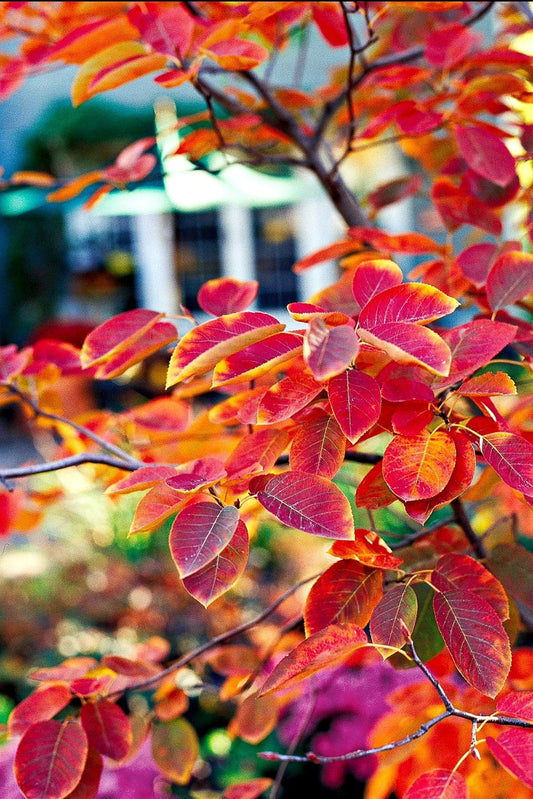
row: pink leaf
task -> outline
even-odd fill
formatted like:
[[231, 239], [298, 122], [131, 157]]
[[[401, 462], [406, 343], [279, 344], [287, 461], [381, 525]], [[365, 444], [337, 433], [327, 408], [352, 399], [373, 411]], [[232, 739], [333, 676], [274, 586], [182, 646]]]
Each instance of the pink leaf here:
[[512, 488], [523, 493], [527, 496], [533, 495], [533, 443], [515, 434], [506, 432], [493, 432], [480, 437], [480, 449], [487, 462], [498, 474], [504, 482]]
[[533, 788], [533, 735], [530, 731], [515, 729], [507, 729], [496, 739], [487, 736], [487, 743], [490, 751], [499, 762], [507, 771], [526, 785]]
[[219, 555], [230, 542], [236, 530], [239, 520], [238, 510], [233, 506], [220, 507], [216, 502], [198, 502], [183, 509], [176, 518], [172, 526], [169, 539], [171, 553], [179, 573], [182, 578], [186, 577], [198, 571]]
[[403, 280], [403, 273], [399, 266], [390, 259], [376, 259], [361, 262], [356, 268], [353, 280], [353, 293], [356, 300], [362, 308], [375, 296], [388, 289], [401, 284]]
[[381, 394], [379, 385], [375, 379], [363, 372], [356, 369], [350, 369], [332, 378], [328, 384], [328, 393], [332, 409], [339, 424], [344, 433], [351, 443], [355, 443], [360, 437], [374, 426], [379, 419], [381, 408]]
[[487, 296], [491, 309], [495, 311], [512, 304], [533, 292], [533, 254], [515, 251], [508, 251], [499, 256], [493, 264], [488, 275], [486, 285]]
[[457, 142], [460, 150], [468, 165], [477, 173], [500, 186], [506, 186], [515, 177], [515, 160], [504, 143], [492, 132], [484, 128], [472, 126], [464, 127], [458, 126], [455, 131]]
[[359, 339], [354, 329], [349, 325], [345, 325], [329, 328], [321, 318], [312, 318], [308, 324], [308, 328], [305, 334], [303, 344], [303, 351], [304, 359], [316, 380], [325, 381], [344, 371], [353, 363], [359, 351]]
[[345, 451], [345, 436], [335, 418], [320, 409], [316, 409], [305, 416], [293, 439], [290, 454], [290, 464], [292, 470], [314, 474], [331, 479], [343, 464]]
[[437, 769], [421, 775], [417, 778], [404, 795], [404, 799], [468, 799], [468, 789], [467, 784], [462, 776], [456, 772], [449, 771], [444, 769]]
[[206, 607], [230, 588], [238, 579], [245, 569], [248, 557], [249, 547], [249, 538], [247, 528], [243, 521], [239, 520], [235, 532], [227, 545], [211, 560], [207, 564], [191, 574], [182, 578], [184, 586], [189, 593]]
[[259, 284], [256, 280], [244, 282], [228, 276], [211, 280], [203, 284], [198, 293], [198, 303], [203, 310], [215, 316], [221, 316], [225, 314], [234, 313], [246, 310], [254, 301], [258, 292]]
[[438, 289], [426, 284], [416, 283], [408, 283], [391, 287], [373, 297], [362, 310], [359, 319], [359, 323], [362, 328], [371, 331], [376, 327], [395, 322], [425, 324], [450, 313], [458, 307], [458, 301], [445, 294]]
[[467, 555], [456, 553], [448, 553], [440, 557], [432, 573], [431, 580], [434, 586], [441, 591], [448, 591], [454, 589], [461, 590], [465, 592], [472, 592], [486, 601], [496, 612], [501, 620], [505, 621], [508, 617], [509, 611], [509, 605], [506, 593], [501, 584], [482, 564]]

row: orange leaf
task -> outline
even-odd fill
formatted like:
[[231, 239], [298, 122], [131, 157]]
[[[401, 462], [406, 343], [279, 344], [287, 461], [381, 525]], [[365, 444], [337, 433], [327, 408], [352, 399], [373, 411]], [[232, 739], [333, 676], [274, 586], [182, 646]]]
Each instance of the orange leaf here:
[[136, 508], [129, 532], [130, 536], [137, 533], [153, 531], [167, 518], [178, 511], [183, 502], [188, 500], [188, 495], [171, 489], [166, 483], [159, 482], [154, 485], [140, 501]]
[[302, 337], [291, 332], [279, 332], [259, 341], [220, 361], [215, 367], [213, 378], [213, 387], [238, 383], [253, 380], [273, 370], [282, 364], [300, 355], [302, 351]]
[[305, 605], [304, 614], [306, 634], [311, 635], [333, 624], [342, 624], [349, 623], [365, 627], [383, 594], [383, 577], [381, 571], [364, 566], [355, 560], [345, 559], [335, 563], [324, 572], [312, 586]]
[[346, 659], [363, 646], [368, 644], [367, 636], [362, 628], [353, 624], [333, 624], [308, 637], [298, 645], [286, 656], [279, 662], [261, 688], [261, 695], [291, 687], [320, 670], [333, 666], [338, 666]]
[[273, 424], [291, 418], [299, 411], [306, 407], [323, 389], [322, 384], [316, 381], [313, 376], [305, 372], [288, 375], [265, 392], [259, 400], [256, 419], [258, 424]]
[[188, 783], [191, 777], [194, 766], [199, 756], [199, 745], [198, 738], [194, 729], [186, 719], [180, 717], [169, 722], [154, 724], [152, 728], [152, 755], [158, 767], [166, 778], [180, 785], [184, 785]]
[[232, 736], [238, 736], [248, 743], [255, 745], [261, 742], [275, 729], [278, 719], [278, 706], [274, 697], [253, 695], [247, 696], [239, 706], [236, 714], [228, 727], [228, 733]]
[[263, 777], [250, 780], [245, 782], [232, 785], [226, 788], [223, 794], [223, 799], [256, 799], [265, 791], [273, 785], [273, 780], [270, 778]]
[[506, 373], [500, 372], [493, 373], [487, 372], [464, 381], [456, 391], [459, 395], [472, 397], [481, 396], [508, 395], [516, 394], [516, 387], [514, 382]]
[[52, 202], [62, 202], [72, 199], [80, 194], [87, 187], [105, 179], [103, 171], [99, 170], [90, 172], [77, 178], [59, 189], [47, 195], [47, 201]]
[[167, 56], [152, 53], [148, 53], [145, 45], [135, 41], [123, 41], [112, 45], [101, 51], [83, 63], [72, 84], [72, 101], [75, 108], [96, 94], [121, 86], [130, 81], [166, 67]]
[[290, 453], [290, 466], [295, 471], [306, 472], [332, 479], [343, 463], [345, 450], [345, 437], [335, 418], [319, 409], [315, 409], [305, 416], [303, 422], [298, 428], [292, 442]]
[[371, 509], [376, 509], [386, 507], [397, 499], [396, 495], [391, 491], [383, 478], [382, 467], [382, 461], [379, 462], [373, 466], [361, 481], [357, 488], [355, 497], [356, 501], [356, 507], [365, 507]]
[[386, 449], [383, 458], [383, 476], [390, 489], [403, 500], [417, 500], [435, 496], [443, 490], [451, 477], [456, 461], [456, 449], [454, 441], [450, 434], [442, 429], [430, 434], [427, 430], [413, 437], [399, 435], [394, 437]]
[[259, 312], [243, 312], [223, 316], [200, 325], [190, 331], [180, 340], [171, 357], [167, 378], [167, 388], [190, 377], [201, 375], [209, 371], [222, 359], [245, 348], [250, 345], [284, 329], [285, 326], [272, 316]]
[[328, 553], [339, 558], [351, 558], [368, 567], [387, 570], [394, 569], [402, 563], [402, 558], [395, 556], [390, 548], [380, 536], [373, 531], [362, 528], [356, 528], [354, 541], [335, 541]]

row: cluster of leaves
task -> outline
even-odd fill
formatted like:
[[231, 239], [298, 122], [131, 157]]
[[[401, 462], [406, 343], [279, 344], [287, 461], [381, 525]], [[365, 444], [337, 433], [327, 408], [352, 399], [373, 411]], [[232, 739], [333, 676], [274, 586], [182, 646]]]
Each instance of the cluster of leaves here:
[[[129, 311], [92, 330], [81, 349], [51, 340], [21, 350], [9, 345], [0, 352], [0, 403], [15, 403], [62, 441], [54, 461], [0, 471], [3, 482], [63, 468], [91, 464], [94, 476], [114, 500], [142, 491], [128, 533], [152, 532], [168, 522], [170, 554], [185, 589], [206, 608], [235, 588], [245, 571], [258, 520], [266, 514], [288, 528], [326, 540], [321, 567], [299, 609], [303, 635], [280, 631], [275, 642], [229, 643], [257, 626], [302, 587], [298, 583], [256, 617], [224, 631], [165, 667], [168, 650], [151, 641], [129, 657], [75, 658], [31, 675], [40, 685], [9, 717], [9, 733], [21, 737], [14, 765], [18, 783], [27, 799], [96, 797], [104, 757], [121, 762], [150, 734], [155, 762], [169, 781], [189, 784], [199, 755], [198, 736], [187, 717], [188, 700], [178, 675], [188, 663], [206, 664], [225, 677], [219, 695], [239, 705], [229, 731], [257, 744], [276, 727], [280, 708], [312, 687], [315, 673], [356, 660], [370, 647], [393, 667], [416, 666], [426, 680], [397, 697], [394, 726], [386, 715], [364, 749], [333, 756], [263, 753], [268, 759], [327, 762], [411, 749], [426, 734], [455, 739], [444, 764], [425, 759], [412, 785], [406, 783], [400, 754], [373, 779], [373, 798], [393, 790], [409, 799], [461, 799], [480, 790], [465, 757], [482, 758], [478, 746], [487, 743], [494, 775], [504, 768], [530, 792], [532, 755], [533, 686], [518, 684], [512, 650], [522, 632], [533, 627], [533, 557], [522, 544], [533, 502], [533, 449], [529, 379], [533, 354], [533, 255], [529, 252], [532, 190], [527, 174], [532, 130], [520, 115], [531, 98], [531, 59], [508, 44], [531, 24], [520, 3], [218, 3], [2, 3], [2, 37], [23, 36], [20, 52], [3, 58], [1, 90], [6, 97], [33, 71], [58, 61], [79, 65], [73, 85], [74, 104], [149, 73], [166, 89], [190, 82], [206, 101], [205, 121], [184, 136], [179, 151], [196, 162], [215, 149], [252, 164], [296, 164], [313, 171], [346, 223], [346, 237], [296, 263], [298, 273], [326, 260], [341, 258], [342, 277], [306, 302], [290, 303], [291, 330], [272, 315], [252, 310], [258, 284], [223, 277], [203, 285], [197, 301], [209, 319], [199, 324], [183, 309], [189, 331], [178, 337], [176, 322], [146, 308]], [[61, 414], [59, 385], [72, 374], [112, 380], [163, 348], [171, 348], [165, 395], [118, 414], [102, 410], [72, 421]], [[328, 46], [347, 52], [347, 64], [315, 91], [273, 80], [277, 54], [315, 31]], [[425, 174], [388, 181], [358, 201], [345, 184], [342, 167], [358, 153], [394, 140]], [[51, 200], [63, 200], [100, 181], [96, 196], [146, 176], [155, 163], [146, 138], [121, 153], [113, 166], [77, 179], [51, 195]], [[416, 231], [393, 236], [369, 224], [390, 203], [425, 192], [446, 241]], [[396, 542], [375, 524], [374, 513], [390, 506], [415, 528]], [[28, 501], [2, 494], [10, 520], [37, 519], [40, 501], [35, 488]], [[472, 26], [501, 4], [499, 44], [486, 49]], [[339, 471], [349, 461], [372, 466], [352, 491], [340, 487]], [[134, 691], [150, 692], [150, 709], [140, 718], [116, 701]], [[271, 784], [260, 779], [226, 789], [226, 798], [257, 797]], [[504, 240], [502, 215], [512, 207], [521, 213], [521, 240]], [[473, 513], [488, 491], [499, 497], [498, 522]], [[427, 256], [406, 281], [393, 255]], [[11, 183], [47, 181], [46, 176], [17, 174]], [[223, 398], [207, 407], [195, 401], [212, 391]], [[470, 310], [468, 321], [454, 322], [458, 305]], [[361, 508], [368, 512], [368, 528], [354, 521]], [[445, 650], [451, 659], [446, 670], [434, 659]], [[478, 729], [490, 724], [491, 733], [479, 741]]]

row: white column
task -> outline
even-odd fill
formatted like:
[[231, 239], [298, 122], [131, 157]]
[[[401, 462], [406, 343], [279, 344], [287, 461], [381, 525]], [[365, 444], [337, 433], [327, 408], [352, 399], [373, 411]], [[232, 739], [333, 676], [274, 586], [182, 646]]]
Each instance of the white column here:
[[[343, 228], [330, 200], [323, 196], [317, 196], [316, 190], [309, 193], [312, 195], [295, 206], [295, 224], [296, 254], [299, 259], [322, 248], [343, 237]], [[337, 278], [336, 266], [334, 261], [329, 261], [309, 268], [298, 276], [298, 283], [299, 299], [304, 301], [320, 290], [332, 284]]]
[[254, 260], [254, 246], [252, 216], [249, 208], [233, 205], [222, 206], [218, 211], [220, 232], [220, 255], [223, 275], [245, 281], [255, 279]]
[[144, 214], [132, 217], [133, 253], [136, 270], [138, 301], [140, 307], [169, 314], [179, 313], [180, 301], [174, 262], [174, 232], [172, 215], [168, 213], [159, 214]]

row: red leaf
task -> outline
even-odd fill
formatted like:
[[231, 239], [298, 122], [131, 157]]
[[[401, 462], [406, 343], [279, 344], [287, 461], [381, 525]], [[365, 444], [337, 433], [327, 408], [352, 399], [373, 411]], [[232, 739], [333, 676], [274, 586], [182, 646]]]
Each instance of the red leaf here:
[[68, 705], [72, 698], [70, 690], [64, 685], [52, 685], [37, 690], [18, 704], [13, 710], [9, 717], [8, 724], [9, 735], [16, 736], [21, 735], [33, 724], [39, 721], [50, 720], [59, 712]]
[[468, 789], [467, 784], [463, 777], [458, 773], [442, 769], [436, 769], [421, 775], [417, 778], [404, 795], [404, 799], [468, 799]]
[[78, 784], [70, 794], [65, 799], [96, 799], [99, 789], [101, 776], [103, 769], [103, 759], [99, 752], [89, 747], [88, 753], [83, 773]]
[[340, 9], [327, 3], [312, 3], [311, 8], [314, 22], [322, 35], [328, 44], [333, 47], [341, 47], [348, 44], [348, 36], [345, 23]]
[[297, 275], [314, 265], [345, 256], [358, 250], [358, 246], [356, 242], [351, 239], [344, 239], [333, 243], [302, 258], [295, 263], [292, 269]]
[[424, 324], [431, 322], [454, 311], [459, 305], [458, 301], [445, 294], [435, 287], [419, 283], [408, 283], [394, 286], [381, 292], [374, 297], [364, 306], [359, 317], [359, 324], [362, 328], [371, 331], [388, 323], [394, 323], [398, 322]]
[[182, 578], [184, 587], [192, 596], [206, 607], [232, 587], [244, 571], [248, 559], [249, 545], [249, 538], [247, 528], [243, 521], [239, 520], [235, 532], [227, 545], [209, 562], [204, 566], [188, 576]]
[[91, 746], [103, 755], [107, 756], [114, 760], [121, 760], [128, 754], [133, 740], [132, 731], [128, 717], [120, 707], [109, 700], [104, 699], [97, 702], [87, 702], [82, 706], [80, 714], [81, 722]]
[[507, 729], [496, 739], [487, 736], [487, 744], [491, 753], [508, 772], [526, 785], [533, 788], [533, 736], [530, 731], [515, 729]]
[[431, 329], [423, 327], [415, 323], [390, 322], [382, 325], [377, 325], [370, 331], [360, 328], [359, 335], [362, 340], [387, 353], [392, 360], [402, 364], [415, 364], [423, 367], [431, 373], [445, 377], [449, 372], [451, 357], [450, 349], [443, 339]]
[[321, 383], [317, 382], [313, 376], [305, 372], [297, 374], [290, 374], [266, 391], [260, 400], [257, 415], [257, 423], [262, 424], [273, 424], [290, 418], [305, 407], [322, 391], [323, 387]]
[[261, 695], [290, 687], [316, 672], [325, 668], [339, 665], [359, 648], [368, 644], [368, 639], [363, 629], [353, 624], [335, 624], [321, 630], [303, 641], [279, 662], [264, 684], [261, 690]]
[[251, 344], [283, 330], [285, 326], [270, 315], [258, 312], [243, 312], [223, 316], [209, 321], [192, 329], [180, 340], [171, 357], [167, 378], [167, 388], [190, 377], [207, 373], [221, 360]]
[[253, 303], [258, 293], [259, 283], [254, 280], [245, 282], [229, 277], [223, 277], [208, 281], [202, 285], [198, 293], [198, 303], [203, 310], [215, 316], [219, 316], [244, 311]]
[[476, 172], [499, 186], [506, 186], [515, 177], [515, 160], [504, 143], [493, 133], [485, 128], [470, 126], [466, 127], [458, 126], [455, 130], [455, 134], [459, 148], [468, 165]]
[[16, 753], [14, 767], [17, 782], [26, 799], [63, 799], [75, 789], [79, 782], [83, 773], [88, 753], [88, 743], [86, 734], [80, 724], [72, 721], [63, 723], [52, 720], [38, 722], [29, 727], [22, 737]]
[[347, 559], [351, 558], [368, 567], [389, 570], [394, 569], [402, 563], [402, 559], [395, 556], [390, 548], [380, 536], [373, 531], [362, 528], [356, 528], [354, 541], [336, 541], [329, 550], [330, 554], [336, 557]]
[[454, 441], [450, 434], [442, 429], [430, 434], [427, 430], [414, 437], [395, 436], [386, 449], [383, 458], [383, 476], [390, 489], [403, 500], [417, 500], [435, 496], [443, 490], [452, 475], [456, 460], [456, 449]]
[[485, 285], [486, 280], [494, 257], [498, 250], [497, 246], [490, 242], [483, 242], [468, 247], [456, 258], [456, 262], [459, 266], [464, 276], [474, 284], [478, 288]]
[[419, 381], [406, 378], [392, 378], [384, 381], [382, 385], [382, 394], [383, 398], [391, 402], [397, 402], [420, 401], [432, 403], [435, 398], [432, 389], [426, 384]]
[[245, 71], [253, 69], [266, 60], [269, 56], [269, 51], [261, 45], [254, 42], [244, 40], [237, 38], [229, 38], [209, 45], [205, 53], [225, 70], [230, 71]]
[[335, 539], [352, 539], [354, 532], [353, 519], [349, 501], [338, 487], [325, 478], [305, 473], [287, 472], [273, 476], [256, 496], [260, 503], [283, 523], [312, 534]]
[[206, 456], [185, 464], [182, 464], [175, 470], [173, 475], [166, 480], [167, 485], [176, 490], [185, 492], [190, 491], [195, 491], [201, 487], [206, 487], [216, 483], [226, 476], [226, 471], [220, 459], [212, 456]]
[[383, 478], [382, 469], [382, 462], [380, 461], [372, 467], [359, 484], [356, 491], [356, 506], [372, 509], [376, 509], [386, 507], [397, 499], [396, 495], [391, 491]]
[[394, 179], [382, 184], [372, 191], [367, 196], [367, 201], [372, 207], [374, 211], [378, 211], [385, 207], [418, 193], [423, 183], [423, 179], [421, 175], [413, 175]]
[[533, 722], [533, 691], [520, 691], [507, 694], [499, 699], [497, 705], [497, 709], [501, 714]]
[[533, 495], [533, 444], [520, 436], [505, 432], [493, 432], [480, 437], [480, 449], [487, 462], [498, 474], [504, 482], [512, 488], [523, 493], [527, 496]]
[[431, 198], [447, 229], [452, 232], [458, 229], [462, 224], [468, 224], [482, 229], [494, 236], [499, 237], [502, 232], [502, 224], [498, 215], [495, 211], [482, 202], [455, 185], [451, 179], [446, 176], [441, 176], [435, 180], [431, 192]]
[[305, 362], [317, 381], [326, 381], [344, 371], [353, 363], [359, 352], [359, 339], [354, 329], [349, 325], [343, 325], [329, 328], [321, 318], [314, 318], [309, 321], [303, 342], [303, 354]]
[[427, 61], [435, 66], [448, 70], [460, 62], [472, 51], [479, 41], [479, 36], [460, 23], [450, 23], [439, 26], [436, 30], [432, 30], [426, 39], [425, 54]]
[[157, 766], [165, 777], [181, 786], [188, 783], [191, 777], [193, 769], [199, 757], [199, 747], [198, 738], [194, 729], [186, 719], [180, 717], [169, 722], [154, 724], [152, 728], [152, 754]]
[[440, 631], [458, 670], [468, 683], [485, 695], [494, 698], [504, 686], [511, 664], [511, 651], [508, 637], [496, 612], [484, 599], [472, 592], [454, 589], [449, 591], [437, 593], [434, 598], [435, 617]]
[[[408, 585], [395, 585], [385, 594], [374, 610], [370, 622], [370, 631], [373, 643], [394, 648], [401, 649], [407, 641], [407, 631], [410, 635], [414, 629], [417, 617], [418, 603], [416, 595], [412, 587]], [[394, 653], [383, 649], [382, 655], [386, 658]]]
[[167, 518], [178, 511], [183, 501], [187, 499], [187, 495], [183, 493], [182, 494], [170, 488], [166, 483], [158, 482], [147, 493], [139, 502], [134, 513], [134, 517], [129, 530], [129, 535], [154, 530]]
[[533, 610], [533, 554], [520, 544], [510, 543], [505, 543], [495, 546], [486, 562], [491, 571], [503, 585], [508, 593], [519, 602], [525, 604], [528, 608]]
[[375, 425], [379, 418], [381, 410], [381, 394], [379, 385], [375, 379], [363, 372], [356, 369], [350, 369], [332, 378], [328, 384], [328, 394], [333, 412], [342, 430], [351, 443], [355, 443], [363, 435]]
[[182, 579], [200, 570], [222, 553], [233, 537], [239, 521], [239, 514], [237, 509], [232, 506], [220, 507], [216, 502], [198, 502], [183, 509], [176, 518], [170, 531], [169, 544], [174, 562]]
[[383, 594], [383, 577], [379, 570], [369, 568], [352, 559], [344, 559], [331, 565], [318, 579], [311, 588], [305, 605], [304, 616], [306, 635], [311, 635], [333, 624], [341, 624], [350, 623], [365, 627]]
[[302, 352], [303, 341], [301, 336], [288, 332], [281, 332], [267, 337], [261, 341], [257, 342], [222, 360], [215, 367], [213, 378], [213, 387], [253, 380], [262, 375], [273, 370], [281, 364], [298, 356]]
[[500, 255], [493, 264], [488, 274], [486, 286], [487, 298], [492, 310], [495, 311], [512, 304], [533, 292], [533, 254], [516, 251], [508, 251]]
[[105, 362], [142, 338], [164, 315], [154, 311], [142, 309], [136, 309], [118, 315], [100, 325], [90, 332], [84, 342], [81, 353], [81, 363], [84, 368], [97, 365]]
[[443, 332], [443, 337], [451, 349], [452, 357], [449, 377], [442, 381], [438, 381], [438, 385], [442, 388], [453, 384], [459, 380], [470, 375], [491, 360], [514, 339], [517, 328], [513, 325], [487, 319], [481, 319], [472, 321], [451, 330]]
[[298, 427], [291, 446], [290, 455], [290, 464], [293, 471], [306, 472], [328, 478], [333, 478], [343, 463], [345, 450], [345, 436], [335, 418], [320, 409], [316, 409], [305, 416], [302, 424]]
[[113, 484], [106, 489], [106, 493], [111, 495], [118, 494], [124, 494], [149, 489], [159, 482], [175, 475], [177, 470], [173, 467], [167, 466], [144, 466], [129, 474], [124, 478]]
[[483, 565], [469, 556], [457, 553], [447, 553], [439, 559], [432, 573], [431, 581], [438, 590], [446, 592], [456, 589], [465, 592], [472, 592], [487, 602], [495, 611], [503, 622], [509, 618], [509, 605], [506, 593], [501, 584]]
[[356, 268], [353, 280], [353, 293], [356, 300], [362, 308], [375, 296], [388, 289], [392, 288], [401, 284], [403, 280], [403, 273], [399, 266], [391, 260], [377, 258], [374, 260], [362, 261]]
[[288, 445], [290, 439], [287, 431], [268, 428], [266, 429], [259, 429], [243, 437], [226, 460], [225, 466], [229, 479], [248, 478], [251, 474], [270, 471], [278, 458]]

